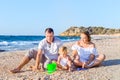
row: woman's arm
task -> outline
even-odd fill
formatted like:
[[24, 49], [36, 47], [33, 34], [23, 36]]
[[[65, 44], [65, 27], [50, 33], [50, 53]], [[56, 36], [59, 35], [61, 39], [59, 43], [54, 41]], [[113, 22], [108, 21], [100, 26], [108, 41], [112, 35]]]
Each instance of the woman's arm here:
[[90, 55], [89, 59], [87, 63], [89, 64], [90, 63], [95, 59], [95, 55], [94, 54], [90, 54]]
[[[89, 63], [90, 63], [95, 59], [95, 55], [94, 51], [92, 51], [89, 57]], [[95, 48], [95, 44], [91, 42], [91, 43], [90, 47], [93, 48]]]
[[72, 56], [74, 60], [78, 54], [77, 51], [78, 50], [73, 50], [72, 52]]
[[[95, 54], [93, 50], [91, 50], [91, 55], [90, 53], [89, 59], [87, 63], [88, 64], [92, 62], [95, 58]], [[90, 46], [88, 47], [92, 48], [95, 48], [95, 44], [91, 42]]]

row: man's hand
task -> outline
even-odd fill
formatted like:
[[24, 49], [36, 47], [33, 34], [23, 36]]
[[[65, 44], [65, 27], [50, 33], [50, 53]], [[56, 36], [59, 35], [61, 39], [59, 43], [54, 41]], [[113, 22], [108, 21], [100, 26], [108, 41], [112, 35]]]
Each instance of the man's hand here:
[[30, 66], [30, 67], [32, 71], [36, 71], [40, 69], [39, 68], [35, 66]]

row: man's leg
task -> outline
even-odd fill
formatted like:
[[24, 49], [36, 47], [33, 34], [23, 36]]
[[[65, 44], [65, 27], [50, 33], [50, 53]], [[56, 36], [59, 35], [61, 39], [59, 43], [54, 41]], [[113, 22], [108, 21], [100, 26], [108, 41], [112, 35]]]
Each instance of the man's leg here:
[[10, 71], [10, 72], [15, 73], [20, 72], [20, 71], [23, 67], [25, 65], [33, 58], [35, 58], [37, 54], [37, 51], [33, 49], [29, 51], [23, 58], [20, 63], [15, 69], [11, 70]]

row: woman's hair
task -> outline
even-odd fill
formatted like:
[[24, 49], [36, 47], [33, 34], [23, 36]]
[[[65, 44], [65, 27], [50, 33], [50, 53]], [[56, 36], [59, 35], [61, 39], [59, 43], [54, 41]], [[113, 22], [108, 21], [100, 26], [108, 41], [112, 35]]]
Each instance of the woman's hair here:
[[91, 39], [90, 35], [88, 31], [85, 31], [80, 34], [85, 34], [88, 38], [88, 40], [90, 43]]
[[67, 54], [68, 52], [67, 51], [67, 47], [63, 46], [59, 48], [59, 54], [64, 53], [62, 54]]

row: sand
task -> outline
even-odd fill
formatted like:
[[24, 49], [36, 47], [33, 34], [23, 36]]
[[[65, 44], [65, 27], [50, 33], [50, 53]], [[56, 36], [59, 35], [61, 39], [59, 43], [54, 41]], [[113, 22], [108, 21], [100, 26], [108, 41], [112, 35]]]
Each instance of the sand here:
[[[28, 50], [21, 51], [7, 52], [0, 52], [0, 80], [51, 80], [49, 79], [54, 80], [120, 80], [120, 47], [120, 36], [116, 36], [112, 35], [113, 36], [91, 36], [93, 37], [92, 41], [95, 43], [98, 50], [99, 54], [105, 54], [106, 56], [106, 57], [105, 61], [104, 61], [102, 66], [89, 69], [85, 70], [76, 71], [72, 72], [64, 71], [57, 71], [52, 74], [48, 74], [47, 72], [39, 72], [41, 71], [34, 72], [28, 69], [29, 66], [35, 64], [35, 62], [36, 61], [32, 60], [26, 65], [24, 67], [21, 71], [20, 73], [13, 74], [9, 72], [9, 70], [15, 68], [19, 63], [23, 57], [28, 51]], [[68, 47], [70, 52], [69, 54], [71, 54], [71, 46], [76, 42], [66, 42], [68, 43], [63, 44]]]

